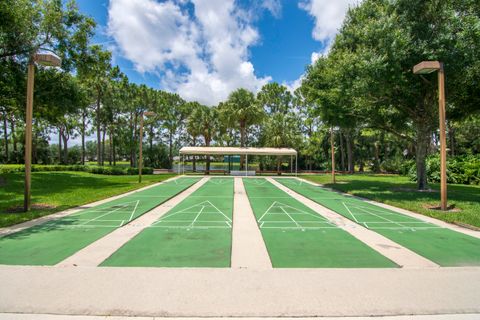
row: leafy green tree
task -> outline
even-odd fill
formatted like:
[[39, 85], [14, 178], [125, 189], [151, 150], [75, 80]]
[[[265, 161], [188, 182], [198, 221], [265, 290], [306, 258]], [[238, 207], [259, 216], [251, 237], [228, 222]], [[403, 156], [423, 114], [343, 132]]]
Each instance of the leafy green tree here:
[[420, 76], [412, 74], [412, 67], [419, 62], [425, 60], [438, 60], [444, 62], [447, 79], [447, 87], [449, 106], [449, 116], [461, 117], [480, 107], [475, 98], [468, 98], [478, 87], [478, 71], [478, 54], [480, 43], [478, 28], [480, 18], [474, 6], [460, 1], [411, 0], [381, 1], [367, 0], [356, 8], [351, 9], [341, 30], [336, 39], [330, 55], [339, 61], [334, 67], [340, 75], [354, 75], [355, 81], [348, 96], [353, 97], [354, 114], [361, 118], [368, 126], [388, 131], [414, 143], [416, 152], [417, 176], [418, 190], [427, 188], [425, 160], [428, 153], [432, 134], [437, 128], [438, 120], [437, 87], [435, 74]]
[[160, 91], [161, 98], [160, 103], [160, 117], [163, 121], [162, 126], [167, 132], [167, 142], [169, 150], [169, 157], [170, 167], [172, 167], [173, 161], [173, 157], [174, 141], [175, 137], [184, 126], [186, 120], [188, 116], [188, 110], [185, 106], [185, 101], [177, 94], [166, 92]]

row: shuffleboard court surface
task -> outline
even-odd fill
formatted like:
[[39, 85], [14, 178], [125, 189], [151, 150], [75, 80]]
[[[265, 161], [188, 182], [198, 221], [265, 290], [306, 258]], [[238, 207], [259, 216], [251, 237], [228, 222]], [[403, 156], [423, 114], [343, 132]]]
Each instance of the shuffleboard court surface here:
[[275, 180], [292, 190], [324, 206], [363, 226], [376, 232], [442, 266], [480, 266], [480, 239], [476, 238], [430, 223], [390, 210], [369, 203], [360, 199], [345, 195], [296, 179], [281, 178]]
[[273, 267], [282, 268], [377, 268], [397, 267], [394, 263], [345, 231], [339, 228], [325, 218], [292, 197], [263, 178], [242, 179], [250, 202], [269, 254]]
[[233, 194], [233, 178], [210, 178], [206, 183], [150, 226], [141, 232], [109, 257], [100, 265], [105, 266], [167, 267], [229, 267], [231, 259]]
[[179, 178], [142, 191], [135, 192], [131, 194], [91, 208], [85, 209], [65, 217], [47, 222], [0, 238], [0, 264], [17, 265], [55, 265], [81, 249], [116, 229], [130, 222], [188, 188], [201, 178]]

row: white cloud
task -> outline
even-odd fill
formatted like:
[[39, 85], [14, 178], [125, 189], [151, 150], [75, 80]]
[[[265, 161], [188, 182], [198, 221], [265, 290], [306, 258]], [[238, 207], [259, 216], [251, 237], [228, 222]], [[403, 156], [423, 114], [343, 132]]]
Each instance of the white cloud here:
[[320, 41], [325, 46], [320, 53], [326, 53], [330, 49], [331, 43], [342, 24], [349, 7], [359, 4], [362, 0], [337, 0], [333, 1], [329, 0], [309, 0], [300, 2], [299, 7], [305, 10], [314, 18], [315, 25], [311, 36], [316, 40]]
[[[109, 20], [108, 25], [109, 33], [115, 40], [122, 55], [134, 63], [136, 69], [140, 72], [149, 72], [162, 74], [162, 84], [164, 88], [178, 93], [187, 100], [195, 100], [205, 104], [212, 105], [226, 99], [230, 92], [241, 87], [255, 91], [272, 79], [270, 77], [256, 78], [252, 64], [248, 58], [248, 48], [255, 45], [259, 38], [258, 32], [252, 25], [248, 13], [235, 6], [234, 0], [171, 0], [160, 2], [153, 0], [111, 0], [109, 7]], [[191, 2], [194, 6], [194, 13], [189, 13], [185, 6]]]
[[280, 1], [281, 0], [263, 0], [261, 4], [262, 8], [267, 9], [275, 18], [279, 18], [281, 17], [282, 9], [282, 5]]
[[[327, 55], [331, 48], [334, 38], [342, 24], [349, 7], [357, 5], [363, 0], [337, 0], [333, 1], [329, 0], [305, 0], [299, 3], [299, 7], [309, 13], [314, 18], [315, 24], [312, 33], [312, 37], [316, 40], [322, 42], [322, 49], [317, 52], [311, 52], [311, 64], [313, 64], [321, 57]], [[299, 78], [291, 82], [285, 84], [289, 89], [292, 92], [301, 85], [304, 74], [302, 74]]]
[[282, 83], [292, 94], [294, 93], [296, 89], [300, 87], [304, 76], [302, 74], [302, 76], [295, 80], [290, 82], [286, 82]]

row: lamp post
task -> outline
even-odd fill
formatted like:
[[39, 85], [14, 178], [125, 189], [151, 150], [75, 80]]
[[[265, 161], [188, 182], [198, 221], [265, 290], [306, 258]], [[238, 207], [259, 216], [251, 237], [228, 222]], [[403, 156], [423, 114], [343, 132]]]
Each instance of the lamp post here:
[[332, 170], [331, 175], [332, 173], [332, 181], [334, 185], [336, 183], [335, 168], [335, 157], [334, 138], [334, 130], [332, 126], [331, 128], [331, 134], [330, 138], [331, 146], [331, 160], [332, 164], [331, 166]]
[[443, 63], [438, 61], [423, 61], [413, 67], [413, 74], [427, 74], [438, 71], [438, 79], [439, 101], [439, 112], [440, 144], [440, 152], [441, 164], [440, 168], [441, 172], [441, 210], [447, 210], [447, 186], [446, 163], [446, 133], [445, 124], [446, 118], [445, 113], [445, 79]]
[[26, 117], [25, 140], [25, 178], [24, 201], [24, 211], [26, 212], [30, 210], [31, 204], [31, 168], [32, 146], [32, 128], [33, 106], [35, 62], [42, 65], [48, 66], [59, 67], [61, 64], [61, 59], [56, 55], [49, 53], [43, 53], [41, 54], [33, 54], [29, 61], [27, 75], [27, 85], [26, 108]]
[[142, 181], [142, 176], [143, 158], [143, 147], [142, 149], [143, 141], [143, 132], [144, 120], [144, 116], [152, 116], [156, 114], [154, 112], [150, 112], [146, 111], [148, 112], [142, 112], [140, 122], [140, 131], [139, 156], [139, 161], [138, 165], [139, 173], [139, 183], [143, 182]]

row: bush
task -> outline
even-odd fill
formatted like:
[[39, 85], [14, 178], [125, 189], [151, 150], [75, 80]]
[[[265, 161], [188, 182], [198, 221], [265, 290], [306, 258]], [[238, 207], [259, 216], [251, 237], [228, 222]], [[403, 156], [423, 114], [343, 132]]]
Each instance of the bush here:
[[[117, 175], [134, 175], [138, 174], [138, 168], [127, 168], [120, 166], [98, 166], [76, 165], [32, 165], [32, 172], [61, 171], [77, 171], [88, 172], [94, 174]], [[0, 165], [0, 174], [12, 173], [17, 172], [24, 172], [24, 165], [22, 164], [20, 165]], [[153, 174], [153, 168], [149, 167], [144, 167], [142, 170], [142, 174]]]
[[[480, 184], [480, 155], [469, 155], [467, 156], [448, 157], [447, 162], [447, 183], [458, 184]], [[440, 157], [438, 155], [428, 157], [426, 162], [427, 180], [429, 182], [440, 182]], [[410, 168], [408, 175], [412, 181], [416, 181], [416, 164], [414, 163]]]
[[380, 167], [380, 168], [382, 172], [391, 173], [398, 173], [403, 175], [407, 175], [409, 172], [409, 170], [414, 163], [414, 160], [407, 160], [400, 158], [397, 158], [393, 159], [387, 159], [381, 162]]

